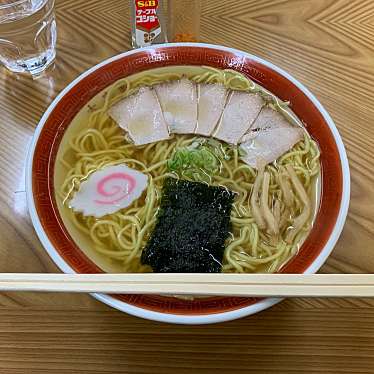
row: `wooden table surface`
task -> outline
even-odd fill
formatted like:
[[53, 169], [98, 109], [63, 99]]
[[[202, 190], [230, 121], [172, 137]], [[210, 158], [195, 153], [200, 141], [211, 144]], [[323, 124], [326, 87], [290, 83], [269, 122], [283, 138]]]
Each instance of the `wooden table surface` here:
[[[11, 293], [0, 295], [0, 373], [46, 373], [50, 374], [85, 373], [215, 373], [219, 370], [230, 373], [374, 373], [374, 300], [354, 299], [297, 299], [284, 301], [271, 309], [254, 316], [223, 324], [206, 326], [175, 326], [143, 320], [123, 314], [99, 303], [87, 295]], [[352, 182], [351, 206], [345, 229], [323, 272], [374, 272], [374, 175], [373, 171], [374, 133], [374, 0], [204, 0], [202, 8], [202, 41], [226, 45], [250, 52], [266, 59], [287, 70], [314, 92], [333, 117], [346, 145], [351, 166]], [[24, 181], [24, 166], [27, 148], [39, 119], [58, 92], [82, 72], [106, 58], [129, 49], [129, 9], [127, 0], [61, 0], [57, 2], [58, 54], [55, 68], [36, 81], [0, 70], [0, 272], [58, 272], [57, 268], [43, 249], [34, 232], [27, 212]]]

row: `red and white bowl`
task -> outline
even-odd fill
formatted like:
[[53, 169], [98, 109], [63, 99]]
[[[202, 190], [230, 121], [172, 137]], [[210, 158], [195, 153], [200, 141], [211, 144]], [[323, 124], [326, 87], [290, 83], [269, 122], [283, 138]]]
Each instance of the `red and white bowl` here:
[[[166, 44], [122, 53], [95, 66], [79, 76], [60, 93], [46, 111], [37, 128], [31, 146], [27, 168], [27, 192], [30, 215], [38, 236], [48, 253], [63, 272], [70, 273], [99, 273], [104, 272], [82, 252], [73, 240], [65, 227], [58, 211], [54, 195], [53, 179], [56, 156], [62, 137], [74, 117], [86, 103], [101, 91], [118, 79], [153, 68], [176, 65], [205, 65], [217, 68], [237, 70], [263, 86], [285, 101], [290, 101], [292, 109], [305, 124], [308, 131], [318, 143], [321, 151], [322, 174], [320, 203], [314, 226], [298, 253], [282, 270], [283, 273], [314, 273], [321, 267], [332, 250], [342, 230], [348, 210], [350, 191], [350, 180], [349, 167], [343, 143], [334, 123], [329, 115], [312, 93], [293, 77], [271, 63], [242, 51], [214, 45], [213, 44]], [[154, 320], [175, 323], [196, 324], [220, 322], [235, 319], [255, 313], [271, 306], [280, 299], [265, 299], [230, 297], [219, 297], [201, 298], [191, 301], [155, 295], [116, 295], [92, 294], [96, 298], [113, 307], [133, 315]]]

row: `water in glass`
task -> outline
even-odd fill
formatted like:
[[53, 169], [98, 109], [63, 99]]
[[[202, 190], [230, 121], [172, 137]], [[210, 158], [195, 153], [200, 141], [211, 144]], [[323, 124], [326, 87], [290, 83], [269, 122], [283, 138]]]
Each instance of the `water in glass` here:
[[4, 64], [8, 69], [14, 72], [29, 72], [33, 75], [40, 74], [48, 66], [52, 63], [55, 57], [56, 33], [56, 27], [54, 11], [54, 0], [0, 0], [0, 62]]

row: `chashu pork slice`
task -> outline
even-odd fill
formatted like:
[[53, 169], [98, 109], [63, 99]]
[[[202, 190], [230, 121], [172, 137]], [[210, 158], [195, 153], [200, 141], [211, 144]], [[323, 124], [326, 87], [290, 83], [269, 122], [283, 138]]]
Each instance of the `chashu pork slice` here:
[[142, 145], [170, 138], [169, 137], [168, 127], [161, 110], [161, 108], [155, 93], [154, 90], [148, 87], [141, 87], [138, 92], [118, 102], [109, 109], [109, 116], [115, 120], [121, 128], [127, 131], [135, 145]]
[[292, 148], [296, 143], [302, 139], [304, 133], [303, 129], [289, 123], [283, 115], [269, 107], [264, 107], [255, 121], [249, 132], [242, 139], [243, 142], [240, 146], [246, 155], [242, 157], [243, 161], [252, 167], [257, 168], [265, 162], [267, 164], [272, 162]]
[[249, 130], [264, 104], [263, 100], [259, 95], [240, 91], [233, 91], [229, 98], [224, 110], [217, 128], [214, 132], [213, 136], [228, 143], [236, 145], [247, 131]]
[[186, 78], [182, 78], [181, 80], [161, 84], [154, 86], [156, 92], [162, 109], [165, 120], [168, 124], [170, 133], [190, 134], [194, 132], [197, 122], [197, 85]]
[[206, 136], [210, 136], [215, 128], [222, 114], [227, 99], [228, 91], [222, 84], [199, 84], [198, 89], [198, 117], [197, 126], [194, 133]]

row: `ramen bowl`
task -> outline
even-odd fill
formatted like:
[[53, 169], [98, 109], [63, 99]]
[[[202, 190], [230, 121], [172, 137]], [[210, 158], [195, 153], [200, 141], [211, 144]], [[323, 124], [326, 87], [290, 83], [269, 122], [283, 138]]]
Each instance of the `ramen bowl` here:
[[[55, 166], [58, 153], [71, 124], [86, 104], [119, 79], [152, 69], [171, 66], [208, 66], [220, 69], [232, 69], [246, 76], [283, 100], [289, 102], [292, 110], [303, 123], [309, 134], [318, 144], [320, 151], [321, 175], [319, 185], [319, 201], [313, 226], [296, 255], [281, 268], [281, 273], [314, 273], [321, 267], [333, 249], [345, 222], [349, 203], [350, 181], [348, 161], [342, 140], [330, 116], [311, 92], [286, 72], [267, 61], [241, 51], [216, 45], [177, 43], [156, 46], [122, 53], [95, 66], [82, 74], [72, 82], [56, 97], [43, 116], [37, 128], [31, 145], [27, 167], [27, 190], [29, 210], [33, 224], [38, 236], [49, 255], [64, 273], [102, 273], [108, 271], [96, 257], [87, 253], [73, 238], [71, 231], [62, 218], [55, 196]], [[191, 300], [155, 295], [118, 295], [92, 294], [95, 298], [119, 310], [136, 316], [153, 320], [174, 323], [197, 324], [221, 322], [253, 314], [274, 305], [279, 299], [270, 298], [216, 297], [196, 298]]]

